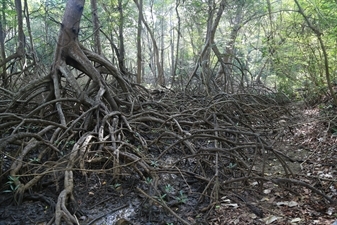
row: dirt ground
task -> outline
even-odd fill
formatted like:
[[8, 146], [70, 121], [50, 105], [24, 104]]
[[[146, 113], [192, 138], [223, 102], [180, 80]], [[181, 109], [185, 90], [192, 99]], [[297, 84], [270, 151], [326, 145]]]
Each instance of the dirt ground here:
[[[336, 207], [311, 189], [301, 183], [289, 182], [282, 185], [275, 185], [275, 183], [264, 183], [260, 193], [252, 195], [247, 188], [244, 193], [240, 192], [219, 192], [221, 201], [213, 205], [208, 204], [207, 197], [200, 199], [200, 193], [207, 184], [200, 184], [197, 179], [184, 180], [182, 175], [166, 174], [163, 168], [161, 180], [166, 181], [157, 185], [165, 194], [157, 197], [157, 201], [164, 201], [171, 211], [154, 201], [139, 193], [138, 189], [145, 190], [149, 193], [153, 192], [151, 184], [152, 180], [144, 180], [130, 173], [117, 180], [112, 179], [109, 173], [88, 172], [85, 177], [79, 172], [75, 174], [75, 203], [72, 209], [80, 224], [94, 224], [98, 225], [109, 224], [124, 225], [128, 224], [141, 225], [173, 225], [184, 224], [173, 215], [177, 214], [190, 224], [209, 224], [213, 225], [232, 224], [333, 224], [337, 216]], [[290, 115], [279, 118], [274, 122], [279, 125], [269, 134], [274, 143], [274, 148], [290, 158], [287, 163], [297, 180], [309, 184], [335, 201], [337, 194], [336, 166], [337, 158], [337, 130], [335, 114], [335, 109], [329, 106], [321, 105], [309, 108], [299, 104], [292, 104], [286, 107], [289, 107]], [[57, 194], [54, 190], [59, 190], [62, 185], [62, 177], [56, 177], [54, 182], [43, 186], [24, 197], [23, 203], [18, 206], [14, 202], [12, 193], [0, 192], [0, 225], [7, 224], [48, 224], [54, 214], [53, 204], [57, 201]], [[265, 176], [269, 177], [274, 176], [282, 177], [280, 166], [275, 158], [269, 156]], [[261, 184], [255, 181], [248, 184], [254, 187]]]

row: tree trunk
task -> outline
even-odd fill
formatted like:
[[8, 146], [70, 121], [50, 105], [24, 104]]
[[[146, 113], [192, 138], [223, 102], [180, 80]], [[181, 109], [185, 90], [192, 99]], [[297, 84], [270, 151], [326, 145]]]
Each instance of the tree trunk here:
[[[1, 16], [0, 21], [0, 41], [1, 55], [0, 62], [5, 61], [6, 55], [5, 50], [5, 34], [6, 20], [5, 13], [6, 5], [4, 0], [3, 0], [1, 4], [2, 4]], [[2, 83], [2, 87], [7, 88], [8, 86], [7, 74], [6, 67], [6, 62], [4, 62], [2, 65], [1, 77]]]
[[[116, 94], [111, 92], [98, 70], [95, 68], [90, 60], [101, 65], [115, 77], [124, 91], [123, 92], [127, 93], [127, 88], [125, 84], [115, 68], [104, 58], [99, 55], [89, 51], [79, 44], [78, 39], [78, 35], [80, 27], [80, 22], [84, 5], [84, 0], [68, 0], [62, 22], [56, 49], [54, 62], [51, 73], [53, 85], [53, 97], [57, 99], [61, 99], [61, 75], [65, 77], [76, 94], [76, 98], [84, 105], [92, 109], [99, 106], [107, 113], [110, 111], [119, 111], [119, 107], [114, 98]], [[64, 189], [59, 195], [55, 213], [55, 224], [60, 225], [62, 218], [69, 223], [76, 223], [76, 218], [63, 206], [67, 204], [68, 200], [75, 201], [72, 193], [73, 189], [73, 174], [72, 169], [75, 161], [79, 153], [78, 145], [82, 145], [85, 140], [89, 142], [92, 137], [89, 133], [85, 133], [74, 147], [69, 157], [66, 168], [64, 181], [65, 185]], [[68, 64], [88, 75], [92, 81], [88, 89], [83, 89], [67, 66]], [[62, 106], [60, 102], [56, 102], [55, 105], [59, 118], [60, 123], [64, 126], [67, 126], [68, 122], [63, 112]], [[106, 101], [101, 101], [102, 96]]]
[[23, 56], [25, 53], [25, 38], [23, 30], [23, 22], [22, 7], [21, 0], [15, 0], [15, 6], [17, 14], [18, 20], [18, 42], [17, 53], [19, 56]]
[[102, 53], [101, 47], [100, 34], [100, 27], [99, 23], [97, 5], [97, 1], [95, 0], [91, 0], [92, 20], [93, 25], [94, 43], [94, 49], [97, 54], [101, 55]]
[[[152, 31], [149, 26], [145, 20], [143, 15], [141, 15], [141, 18], [151, 38], [152, 44], [153, 42], [153, 47], [155, 63], [157, 68], [158, 76], [158, 84], [161, 85], [165, 85], [165, 80], [163, 72], [162, 66], [159, 59], [160, 58], [158, 46], [156, 40]], [[134, 0], [134, 1], [137, 6], [139, 10], [140, 6], [138, 2], [138, 0]]]
[[[207, 33], [206, 38], [205, 45], [198, 59], [198, 62], [190, 76], [188, 81], [185, 87], [185, 89], [188, 87], [193, 77], [195, 76], [199, 66], [202, 68], [202, 75], [205, 76], [207, 72], [209, 73], [209, 71], [203, 71], [209, 68], [204, 64], [209, 63], [206, 57], [209, 53], [207, 52], [209, 51], [211, 47], [218, 57], [218, 60], [222, 60], [219, 56], [218, 52], [219, 52], [215, 43], [214, 42], [214, 36], [225, 7], [225, 0], [220, 1], [220, 6], [218, 10], [217, 15], [213, 23], [213, 19], [212, 20], [211, 27]], [[204, 84], [207, 92], [207, 94], [209, 94], [210, 88], [210, 77], [203, 77]], [[212, 17], [214, 16], [210, 17], [209, 18], [214, 18]]]
[[31, 29], [29, 13], [27, 0], [24, 0], [24, 12], [26, 20], [26, 24], [29, 37], [29, 45], [30, 43], [29, 49], [27, 46], [28, 52], [27, 50], [27, 55], [29, 55], [29, 58], [33, 60], [33, 65], [35, 65], [38, 60], [38, 58], [35, 49], [33, 40], [34, 40]]
[[137, 82], [139, 85], [142, 81], [142, 49], [141, 45], [142, 29], [142, 24], [143, 6], [143, 0], [139, 0], [139, 11], [138, 20], [137, 37]]
[[238, 3], [235, 15], [234, 24], [229, 36], [229, 40], [227, 44], [226, 43], [225, 51], [222, 58], [222, 61], [220, 57], [221, 66], [220, 66], [216, 76], [217, 79], [221, 80], [223, 84], [223, 88], [225, 92], [229, 90], [230, 85], [233, 81], [233, 76], [232, 78], [233, 72], [233, 64], [235, 45], [236, 38], [240, 29], [241, 29], [242, 25], [242, 21], [243, 3]]
[[124, 18], [123, 7], [124, 7], [122, 3], [123, 2], [122, 0], [118, 0], [119, 19], [119, 47], [118, 62], [120, 70], [123, 73], [121, 74], [127, 75], [128, 73], [126, 69], [125, 62], [125, 56], [124, 37]]
[[215, 3], [213, 0], [209, 0], [208, 5], [209, 5], [208, 14], [209, 16], [207, 22], [207, 30], [205, 39], [207, 43], [205, 45], [209, 46], [202, 52], [200, 65], [201, 71], [201, 76], [203, 83], [203, 85], [208, 96], [210, 93], [211, 89], [210, 84], [211, 72], [210, 67], [210, 63], [211, 43], [213, 42], [215, 31], [216, 30], [212, 31], [213, 23], [214, 11], [215, 7]]
[[160, 46], [161, 44], [160, 55], [160, 69], [158, 75], [161, 74], [161, 76], [158, 76], [159, 80], [159, 84], [161, 85], [165, 85], [164, 67], [164, 51], [165, 47], [164, 44], [165, 40], [164, 29], [164, 20], [163, 15], [161, 19], [160, 18], [161, 30], [161, 41]]
[[[178, 23], [177, 28], [177, 32], [176, 49], [176, 53], [174, 58], [173, 53], [174, 52], [172, 49], [172, 57], [174, 60], [172, 64], [172, 77], [171, 86], [173, 87], [176, 81], [176, 79], [177, 69], [180, 50], [180, 46], [181, 26], [181, 19], [180, 17], [178, 8], [180, 4], [180, 0], [176, 0], [176, 5], [175, 9]], [[173, 30], [172, 33], [174, 32]], [[174, 45], [173, 48], [174, 50]]]
[[[2, 60], [0, 63], [0, 67], [3, 67], [4, 69], [5, 64], [14, 59], [19, 58], [23, 58], [25, 55], [25, 36], [23, 30], [23, 22], [22, 7], [21, 0], [15, 0], [15, 7], [17, 15], [18, 25], [18, 39], [16, 51], [15, 53], [11, 55], [6, 58], [2, 58]], [[5, 79], [4, 87], [5, 85], [6, 87], [12, 85], [11, 78], [7, 79], [3, 73], [2, 75], [2, 79], [6, 78]], [[4, 15], [2, 15], [3, 17], [4, 19]], [[5, 4], [4, 1], [3, 4]], [[5, 7], [3, 10], [4, 11]]]
[[[86, 55], [85, 55], [80, 46], [78, 40], [78, 36], [80, 21], [84, 5], [84, 0], [69, 0], [67, 3], [63, 19], [55, 53], [54, 63], [54, 67], [52, 72], [52, 76], [55, 90], [54, 91], [56, 99], [60, 97], [60, 90], [58, 85], [61, 73], [63, 75], [74, 89], [78, 97], [85, 103], [90, 105], [94, 103], [92, 99], [88, 98], [86, 92], [82, 91], [71, 72], [65, 65], [68, 64], [83, 72], [91, 78], [93, 82], [90, 87], [88, 93], [90, 93], [100, 88], [105, 89], [100, 73], [93, 66]], [[114, 110], [118, 110], [118, 106], [112, 97], [113, 95], [101, 90], [104, 94], [104, 97], [108, 100], [110, 105]], [[61, 118], [61, 110], [58, 110]]]

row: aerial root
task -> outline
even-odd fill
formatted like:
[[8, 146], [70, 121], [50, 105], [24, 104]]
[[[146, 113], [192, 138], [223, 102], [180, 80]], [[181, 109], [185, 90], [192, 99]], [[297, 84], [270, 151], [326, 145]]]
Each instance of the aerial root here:
[[[286, 170], [286, 158], [274, 151], [265, 132], [274, 128], [270, 121], [286, 112], [279, 106], [269, 106], [266, 102], [248, 95], [221, 95], [209, 99], [177, 95], [167, 95], [159, 101], [154, 101], [149, 94], [148, 102], [143, 94], [142, 102], [135, 99], [132, 114], [114, 110], [105, 100], [103, 92], [88, 97], [94, 99], [95, 105], [88, 106], [88, 102], [83, 103], [77, 102], [74, 108], [74, 100], [59, 99], [59, 109], [54, 107], [58, 99], [54, 99], [50, 104], [45, 104], [33, 113], [31, 118], [23, 118], [0, 113], [0, 118], [11, 118], [11, 122], [3, 125], [2, 129], [12, 129], [13, 133], [0, 141], [1, 152], [7, 146], [14, 145], [19, 151], [19, 158], [13, 161], [11, 176], [18, 177], [26, 173], [25, 182], [18, 182], [17, 197], [20, 202], [23, 193], [37, 184], [39, 180], [64, 175], [64, 184], [57, 199], [55, 210], [55, 224], [59, 225], [64, 221], [69, 224], [79, 223], [68, 203], [76, 204], [74, 197], [74, 183], [73, 176], [86, 176], [89, 166], [94, 173], [104, 173], [113, 180], [118, 180], [124, 174], [146, 182], [139, 182], [145, 185], [148, 178], [152, 179], [151, 188], [158, 194], [163, 194], [160, 189], [165, 184], [177, 185], [171, 180], [163, 180], [163, 170], [167, 176], [178, 174], [177, 179], [184, 183], [183, 190], [193, 194], [195, 199], [201, 204], [213, 205], [221, 199], [220, 194], [238, 187], [236, 183], [242, 183], [241, 189], [246, 189], [247, 177], [260, 181], [268, 164], [263, 159], [274, 156]], [[166, 204], [161, 202], [162, 206], [184, 224], [191, 224], [183, 219]], [[57, 123], [59, 115], [57, 110], [61, 110], [66, 122], [63, 126]], [[159, 201], [153, 195], [136, 187], [141, 194]], [[193, 189], [190, 179], [198, 183], [198, 194]], [[19, 132], [23, 127], [38, 129], [33, 131]], [[284, 171], [285, 176], [293, 176], [292, 172]], [[40, 111], [45, 118], [39, 121]], [[266, 124], [267, 128], [261, 128], [261, 124]], [[56, 180], [56, 192], [59, 185]], [[103, 167], [95, 169], [98, 165]], [[259, 163], [260, 167], [255, 166]]]
[[72, 193], [73, 193], [73, 172], [71, 171], [65, 171], [64, 186], [65, 186], [64, 190], [62, 190], [58, 197], [58, 198], [55, 209], [55, 223], [56, 225], [60, 225], [61, 224], [61, 220], [63, 219], [69, 224], [78, 224], [77, 218], [69, 212], [69, 211], [66, 205], [68, 203], [68, 199], [75, 203], [75, 200]]

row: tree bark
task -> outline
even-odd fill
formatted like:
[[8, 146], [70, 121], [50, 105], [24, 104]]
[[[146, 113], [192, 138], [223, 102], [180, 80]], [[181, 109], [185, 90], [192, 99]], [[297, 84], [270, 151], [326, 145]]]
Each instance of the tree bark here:
[[101, 47], [100, 34], [100, 27], [99, 23], [97, 5], [97, 1], [95, 0], [91, 0], [92, 20], [93, 25], [94, 43], [94, 50], [97, 54], [101, 55], [102, 53]]
[[[62, 22], [54, 58], [54, 62], [51, 73], [51, 77], [53, 85], [53, 94], [55, 99], [60, 99], [62, 86], [61, 79], [61, 75], [65, 77], [75, 93], [77, 97], [84, 106], [89, 106], [92, 110], [100, 106], [102, 111], [108, 113], [109, 110], [118, 111], [119, 107], [114, 98], [116, 94], [111, 92], [98, 70], [93, 65], [89, 58], [90, 58], [96, 63], [101, 65], [112, 74], [120, 81], [123, 79], [117, 73], [114, 67], [109, 64], [103, 57], [87, 50], [79, 44], [78, 37], [80, 26], [80, 22], [84, 6], [84, 0], [68, 0]], [[59, 195], [55, 213], [55, 224], [60, 225], [62, 219], [71, 224], [76, 223], [76, 219], [68, 210], [66, 206], [70, 199], [74, 203], [73, 189], [74, 185], [73, 176], [73, 168], [76, 158], [80, 157], [79, 146], [85, 141], [89, 142], [92, 137], [88, 132], [80, 138], [79, 142], [75, 144], [68, 159], [68, 163], [65, 171], [64, 188]], [[92, 81], [88, 89], [83, 90], [70, 70], [66, 65], [70, 65], [88, 75]], [[63, 112], [61, 102], [56, 101], [55, 106], [60, 124], [66, 127], [69, 122]], [[126, 87], [120, 82], [122, 87], [127, 91]], [[106, 101], [104, 102], [101, 100], [102, 96]]]
[[142, 32], [142, 24], [143, 6], [143, 0], [139, 0], [139, 11], [138, 20], [137, 37], [137, 82], [139, 85], [142, 81], [142, 48], [141, 44]]
[[[5, 61], [6, 55], [5, 48], [5, 33], [6, 21], [5, 12], [6, 6], [5, 1], [2, 1], [2, 6], [0, 22], [0, 41], [1, 55], [0, 62]], [[2, 87], [7, 88], [8, 86], [7, 74], [6, 67], [6, 62], [4, 62], [2, 65], [1, 77], [2, 83]]]
[[[17, 15], [18, 25], [18, 39], [16, 51], [15, 53], [7, 57], [8, 58], [3, 58], [1, 62], [0, 60], [0, 67], [6, 66], [5, 65], [5, 64], [12, 60], [17, 58], [21, 58], [25, 56], [25, 36], [23, 30], [23, 17], [21, 0], [15, 0], [15, 7]], [[6, 87], [10, 85], [11, 83], [11, 78], [7, 79], [7, 76], [5, 80], [5, 85]], [[4, 1], [3, 4], [5, 4]]]
[[29, 59], [30, 57], [33, 61], [33, 65], [34, 63], [35, 65], [38, 60], [33, 41], [34, 39], [32, 35], [30, 21], [28, 6], [27, 0], [24, 0], [24, 12], [26, 20], [26, 24], [28, 32], [29, 37], [29, 41], [30, 45], [28, 49], [28, 47], [26, 48], [30, 51], [26, 53], [29, 54]]
[[[153, 45], [154, 56], [158, 74], [158, 84], [161, 85], [165, 85], [165, 80], [163, 71], [162, 66], [159, 59], [160, 57], [159, 53], [159, 49], [155, 38], [153, 32], [145, 20], [143, 14], [141, 16], [142, 21], [146, 28], [151, 38]], [[138, 8], [138, 10], [140, 6], [138, 0], [134, 0], [134, 1]]]
[[80, 22], [84, 6], [84, 0], [68, 0], [63, 18], [61, 25], [61, 28], [59, 36], [55, 53], [55, 63], [58, 63], [63, 60], [68, 60], [69, 58], [70, 49], [72, 49], [73, 43], [77, 44]]
[[[185, 87], [185, 89], [188, 87], [193, 77], [195, 76], [199, 66], [202, 67], [202, 73], [206, 73], [205, 68], [207, 69], [207, 65], [202, 65], [208, 63], [208, 61], [203, 61], [208, 59], [204, 56], [206, 56], [209, 54], [208, 52], [211, 47], [216, 54], [219, 52], [215, 43], [214, 44], [214, 39], [215, 33], [219, 24], [219, 22], [223, 13], [225, 6], [226, 0], [222, 0], [220, 3], [216, 18], [214, 19], [214, 23], [212, 20], [211, 26], [208, 32], [207, 32], [205, 44], [204, 48], [203, 48], [199, 57], [197, 61], [197, 64], [194, 69], [190, 76], [188, 81]], [[203, 77], [204, 84], [207, 92], [207, 94], [209, 94], [210, 88], [209, 86], [210, 82], [210, 78], [208, 77]], [[218, 60], [222, 60], [220, 57]], [[213, 18], [213, 15], [212, 17], [209, 18]]]
[[[178, 64], [180, 49], [181, 25], [181, 19], [180, 17], [178, 8], [180, 4], [180, 0], [176, 0], [176, 5], [175, 9], [178, 23], [177, 26], [177, 32], [176, 49], [176, 53], [174, 57], [173, 54], [174, 51], [172, 51], [173, 62], [172, 65], [172, 75], [171, 86], [173, 87], [176, 81], [177, 68]], [[174, 50], [174, 47], [173, 48]]]
[[124, 16], [123, 7], [124, 7], [122, 2], [123, 2], [122, 0], [118, 0], [119, 19], [119, 41], [119, 48], [118, 61], [119, 67], [122, 74], [127, 75], [128, 73], [125, 64], [125, 55], [124, 36]]
[[242, 26], [242, 21], [243, 3], [238, 2], [236, 11], [235, 16], [234, 23], [229, 36], [229, 40], [227, 44], [226, 45], [225, 50], [223, 56], [219, 60], [221, 64], [218, 71], [216, 76], [218, 80], [219, 79], [222, 80], [224, 90], [222, 91], [228, 91], [229, 89], [229, 85], [230, 85], [232, 81], [231, 81], [233, 70], [233, 61], [234, 57], [235, 43], [238, 33]]
[[17, 53], [19, 56], [23, 56], [25, 53], [25, 38], [23, 30], [23, 22], [22, 7], [21, 0], [15, 0], [15, 6], [17, 14], [18, 20], [18, 42]]

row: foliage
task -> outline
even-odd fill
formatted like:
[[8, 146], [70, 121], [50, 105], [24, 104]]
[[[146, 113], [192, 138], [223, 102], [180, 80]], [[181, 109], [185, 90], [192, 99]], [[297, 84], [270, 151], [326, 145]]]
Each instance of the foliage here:
[[180, 203], [184, 203], [185, 204], [188, 199], [186, 195], [184, 194], [182, 190], [179, 191], [179, 197], [178, 195], [177, 199]]
[[11, 193], [16, 191], [19, 187], [17, 184], [17, 183], [19, 179], [19, 177], [16, 177], [10, 176], [9, 175], [8, 180], [10, 180], [5, 183], [9, 186], [9, 189], [2, 191], [6, 193]]
[[[296, 5], [291, 1], [284, 0], [270, 3], [270, 9], [265, 1], [228, 2], [225, 9], [226, 13], [222, 19], [214, 41], [222, 52], [230, 42], [230, 34], [233, 29], [238, 7], [242, 7], [244, 11], [237, 36], [233, 47], [238, 58], [233, 62], [235, 74], [234, 79], [243, 79], [248, 87], [260, 75], [265, 85], [276, 88], [291, 95], [295, 94], [295, 89], [303, 87], [303, 81], [305, 80], [311, 83], [313, 88], [320, 88], [326, 85], [324, 77], [324, 66], [321, 49], [314, 34], [305, 23], [304, 19], [297, 11]], [[149, 21], [158, 39], [163, 38], [167, 47], [173, 44], [178, 35], [182, 35], [183, 39], [178, 56], [181, 60], [178, 75], [189, 73], [203, 45], [208, 17], [209, 2], [213, 2], [216, 9], [218, 3], [214, 1], [187, 1], [179, 2], [178, 8], [183, 25], [180, 31], [177, 30], [177, 19], [175, 13], [176, 2], [172, 0], [168, 1], [153, 1], [144, 5], [146, 21]], [[52, 60], [55, 43], [55, 37], [59, 29], [59, 24], [65, 5], [65, 0], [56, 1], [29, 1], [29, 6], [34, 46], [40, 63], [47, 65]], [[299, 1], [312, 24], [319, 29], [327, 49], [332, 71], [337, 71], [336, 65], [337, 51], [335, 47], [335, 41], [337, 22], [336, 3], [332, 1], [309, 1], [304, 0]], [[118, 1], [98, 1], [99, 8], [98, 15], [100, 19], [101, 28], [105, 35], [101, 35], [104, 54], [111, 59], [116, 59], [112, 44], [119, 46], [118, 28], [120, 24]], [[125, 42], [127, 54], [126, 60], [130, 69], [135, 66], [135, 38], [137, 23], [134, 17], [138, 9], [132, 1], [124, 1], [122, 7], [124, 18]], [[88, 1], [84, 13], [80, 38], [87, 46], [92, 46], [93, 42], [91, 37], [92, 27], [89, 3]], [[3, 12], [7, 19], [6, 30], [13, 29], [16, 25], [15, 18], [16, 14], [13, 2], [8, 1]], [[151, 81], [151, 71], [150, 67], [152, 51], [144, 45], [144, 61], [145, 81]], [[7, 34], [6, 49], [8, 55], [15, 47], [15, 40]], [[214, 72], [221, 65], [213, 54], [211, 65]], [[164, 60], [165, 71], [171, 71], [171, 62]], [[158, 27], [163, 27], [167, 31], [163, 37], [160, 33]], [[149, 40], [145, 31], [143, 39], [144, 44]], [[165, 55], [174, 54], [167, 49], [163, 49]], [[335, 72], [332, 72], [332, 80], [337, 79]], [[160, 22], [160, 18], [165, 18], [164, 22]], [[184, 75], [183, 80], [188, 78]]]

